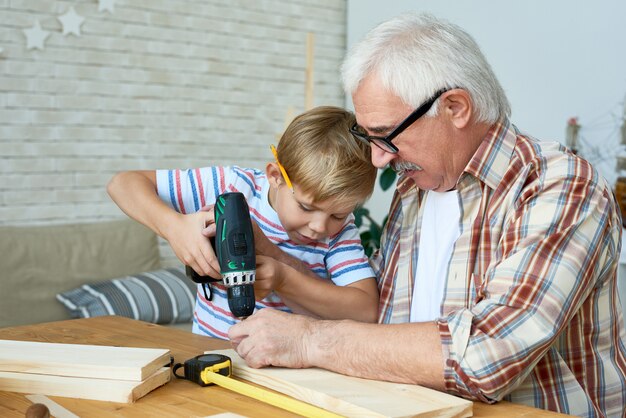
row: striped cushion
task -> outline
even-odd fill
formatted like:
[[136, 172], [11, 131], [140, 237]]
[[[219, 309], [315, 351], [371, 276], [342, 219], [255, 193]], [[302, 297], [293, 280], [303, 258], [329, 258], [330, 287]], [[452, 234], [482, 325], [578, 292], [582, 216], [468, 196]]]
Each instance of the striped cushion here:
[[109, 315], [118, 315], [153, 323], [164, 324], [187, 322], [192, 321], [196, 290], [196, 285], [185, 276], [184, 268], [168, 268], [85, 285], [56, 295], [57, 300], [64, 304], [73, 318], [82, 318]]

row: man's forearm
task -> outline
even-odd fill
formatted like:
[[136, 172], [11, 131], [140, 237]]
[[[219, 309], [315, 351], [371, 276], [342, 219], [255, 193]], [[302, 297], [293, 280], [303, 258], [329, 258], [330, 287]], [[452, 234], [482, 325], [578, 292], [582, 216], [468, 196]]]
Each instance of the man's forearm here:
[[230, 342], [251, 367], [275, 366], [293, 368], [319, 367], [352, 376], [403, 383], [418, 384], [444, 391], [444, 363], [438, 327], [435, 322], [385, 325], [363, 323], [350, 320], [337, 321], [329, 320], [316, 320], [305, 316], [290, 314], [270, 309], [262, 309], [243, 321], [232, 326], [229, 331]]
[[311, 365], [328, 369], [348, 375], [371, 379], [422, 385], [444, 392], [444, 365], [439, 334], [436, 323], [417, 323], [386, 325], [366, 324], [349, 321], [316, 321], [312, 325], [307, 343], [311, 345], [308, 352]]

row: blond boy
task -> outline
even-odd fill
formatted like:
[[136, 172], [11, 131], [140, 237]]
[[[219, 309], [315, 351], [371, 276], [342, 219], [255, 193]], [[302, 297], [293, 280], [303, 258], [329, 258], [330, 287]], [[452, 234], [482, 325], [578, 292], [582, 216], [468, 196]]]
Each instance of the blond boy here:
[[[213, 251], [203, 233], [206, 224], [212, 222], [212, 213], [200, 209], [214, 202], [218, 194], [235, 191], [243, 193], [250, 208], [250, 215], [270, 242], [284, 252], [302, 260], [308, 271], [288, 265], [274, 258], [258, 255], [255, 288], [258, 310], [267, 307], [332, 319], [345, 318], [373, 322], [377, 316], [378, 294], [375, 279], [360, 242], [358, 230], [353, 222], [352, 211], [369, 197], [374, 187], [376, 169], [371, 165], [369, 147], [354, 139], [348, 130], [356, 121], [351, 113], [336, 107], [325, 106], [313, 109], [295, 118], [283, 135], [276, 150], [276, 160], [268, 163], [264, 172], [254, 169], [218, 166], [186, 170], [131, 171], [117, 174], [109, 183], [108, 190], [112, 198], [129, 216], [146, 225], [168, 241], [179, 259], [201, 274], [217, 277], [219, 270]], [[197, 294], [193, 329], [195, 333], [226, 339], [228, 330], [238, 320], [229, 312], [224, 286], [211, 283], [213, 297], [208, 301], [201, 290]]]

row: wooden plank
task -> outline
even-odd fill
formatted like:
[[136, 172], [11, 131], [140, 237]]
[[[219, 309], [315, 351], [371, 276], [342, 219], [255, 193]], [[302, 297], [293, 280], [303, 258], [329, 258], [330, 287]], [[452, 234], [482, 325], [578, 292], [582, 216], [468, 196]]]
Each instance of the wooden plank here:
[[233, 374], [238, 377], [269, 388], [336, 413], [350, 417], [472, 417], [472, 402], [420, 386], [377, 381], [346, 376], [320, 369], [289, 369], [272, 367], [260, 369], [254, 369], [247, 366], [234, 350], [219, 350], [210, 352], [228, 355], [233, 361]]
[[79, 377], [56, 376], [13, 372], [0, 372], [0, 390], [23, 393], [37, 393], [47, 395], [123, 403], [132, 403], [144, 396], [151, 391], [167, 383], [170, 379], [171, 374], [169, 368], [163, 367], [145, 380], [140, 382], [124, 380], [102, 379]]
[[166, 349], [136, 348], [92, 345], [69, 344], [0, 340], [0, 371], [66, 376], [111, 379], [137, 381], [142, 381], [170, 362], [170, 351]]

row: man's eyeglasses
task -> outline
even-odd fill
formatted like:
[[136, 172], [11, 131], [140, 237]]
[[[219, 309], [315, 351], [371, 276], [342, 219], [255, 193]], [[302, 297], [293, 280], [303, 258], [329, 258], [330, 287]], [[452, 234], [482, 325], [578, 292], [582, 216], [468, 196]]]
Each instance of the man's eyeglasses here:
[[429, 99], [415, 110], [390, 133], [384, 137], [367, 135], [363, 128], [359, 126], [355, 123], [350, 129], [351, 134], [358, 139], [367, 143], [371, 146], [372, 143], [384, 151], [390, 153], [397, 153], [398, 149], [391, 141], [421, 117], [428, 112], [436, 100], [444, 93], [450, 89], [445, 88], [438, 91]]

